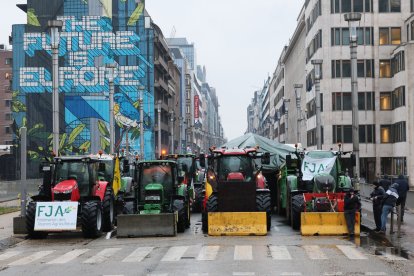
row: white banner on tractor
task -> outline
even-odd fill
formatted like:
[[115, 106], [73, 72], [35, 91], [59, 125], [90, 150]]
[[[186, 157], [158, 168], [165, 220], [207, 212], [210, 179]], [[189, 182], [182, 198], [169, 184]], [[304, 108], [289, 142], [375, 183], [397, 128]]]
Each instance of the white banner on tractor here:
[[305, 157], [302, 163], [302, 167], [301, 170], [303, 174], [303, 180], [312, 180], [315, 174], [324, 173], [325, 173], [329, 174], [331, 171], [335, 163], [336, 158], [337, 157], [316, 159], [305, 155]]
[[56, 230], [76, 230], [78, 203], [79, 202], [37, 202], [36, 207], [35, 224], [34, 229], [35, 231]]

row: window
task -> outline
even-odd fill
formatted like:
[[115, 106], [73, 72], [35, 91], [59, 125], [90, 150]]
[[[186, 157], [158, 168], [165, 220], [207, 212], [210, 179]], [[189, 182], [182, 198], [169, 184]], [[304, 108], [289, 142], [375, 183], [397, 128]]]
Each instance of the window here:
[[6, 107], [10, 107], [11, 105], [11, 100], [5, 100], [5, 105]]
[[372, 0], [331, 0], [331, 13], [337, 13], [356, 12], [372, 12]]
[[381, 139], [381, 143], [391, 143], [391, 125], [381, 125], [380, 130]]
[[7, 65], [11, 65], [12, 63], [12, 58], [6, 58], [5, 61], [6, 66]]
[[399, 27], [395, 27], [391, 28], [391, 44], [396, 45], [402, 44], [401, 43], [401, 28]]
[[362, 143], [375, 143], [375, 125], [359, 125], [359, 142]]
[[[307, 146], [315, 146], [317, 144], [316, 139], [316, 128], [314, 128], [314, 129], [307, 131]], [[324, 142], [324, 129], [322, 125], [321, 127], [321, 144], [325, 143]]]
[[312, 40], [307, 48], [307, 62], [309, 62], [312, 57], [317, 50], [322, 47], [322, 32], [320, 29], [318, 32]]
[[380, 110], [392, 110], [391, 99], [391, 93], [389, 92], [381, 92], [380, 95]]
[[309, 32], [313, 25], [316, 21], [318, 17], [322, 14], [321, 4], [321, 0], [318, 0], [312, 10], [309, 17], [306, 20], [306, 29], [307, 33]]
[[12, 114], [10, 113], [6, 113], [5, 116], [5, 120], [9, 121], [12, 120]]
[[406, 140], [406, 123], [405, 121], [401, 121], [396, 123], [392, 125], [381, 125], [380, 133], [381, 135], [381, 143], [392, 143], [405, 142]]
[[414, 0], [410, 0], [410, 6], [411, 12], [414, 12]]
[[351, 95], [351, 93], [349, 92], [334, 92], [336, 93], [332, 93], [332, 102], [333, 100], [332, 106], [332, 110], [335, 111], [347, 111], [352, 110]]
[[405, 60], [404, 51], [400, 51], [395, 55], [391, 61], [391, 70], [392, 76], [393, 76], [399, 72], [404, 71], [405, 69]]
[[5, 128], [5, 132], [6, 134], [10, 134], [11, 132], [11, 130], [9, 126], [6, 126]]
[[412, 21], [410, 25], [411, 25], [410, 30], [411, 36], [411, 40], [414, 40], [414, 21]]
[[358, 109], [361, 110], [375, 110], [375, 101], [374, 92], [359, 92], [358, 95]]
[[350, 125], [333, 125], [333, 143], [352, 143], [352, 126]]
[[380, 66], [379, 71], [380, 69], [379, 76], [381, 78], [390, 78], [391, 76], [391, 64], [390, 60], [380, 60]]
[[399, 0], [380, 0], [378, 1], [379, 5], [379, 12], [400, 12], [401, 10], [401, 1]]
[[401, 28], [399, 27], [383, 27], [379, 28], [379, 44], [382, 45], [397, 45], [401, 44]]
[[[351, 64], [350, 60], [332, 60], [331, 65], [332, 74], [332, 78], [346, 78], [351, 77]], [[363, 77], [370, 78], [374, 77], [374, 65], [373, 60], [358, 60], [357, 63], [357, 76], [359, 77]]]
[[381, 92], [380, 95], [380, 110], [393, 110], [400, 107], [405, 106], [405, 86], [400, 86], [393, 91], [391, 92]]
[[389, 41], [389, 28], [379, 28], [379, 45], [386, 45], [390, 44]]

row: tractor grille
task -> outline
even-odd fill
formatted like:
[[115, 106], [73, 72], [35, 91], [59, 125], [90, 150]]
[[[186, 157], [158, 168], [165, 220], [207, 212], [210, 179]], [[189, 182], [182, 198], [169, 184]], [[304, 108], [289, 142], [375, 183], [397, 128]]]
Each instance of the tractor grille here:
[[54, 200], [57, 201], [67, 201], [71, 199], [71, 193], [55, 193], [54, 196]]

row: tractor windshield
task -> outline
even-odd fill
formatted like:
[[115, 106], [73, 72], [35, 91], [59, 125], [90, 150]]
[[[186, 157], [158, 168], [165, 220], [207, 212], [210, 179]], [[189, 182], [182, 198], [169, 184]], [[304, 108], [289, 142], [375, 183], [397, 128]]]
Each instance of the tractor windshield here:
[[76, 180], [81, 194], [88, 193], [89, 185], [89, 175], [88, 164], [80, 161], [74, 162], [58, 162], [57, 167], [56, 165], [55, 184], [56, 184], [62, 181], [72, 179]]
[[140, 188], [142, 196], [144, 192], [145, 187], [149, 184], [162, 184], [164, 188], [165, 194], [171, 194], [173, 187], [173, 182], [172, 169], [170, 165], [166, 164], [149, 164], [143, 166], [141, 176]]
[[233, 156], [221, 156], [217, 161], [217, 167], [216, 171], [218, 172], [218, 178], [221, 180], [230, 180], [231, 178], [240, 180], [245, 181], [251, 181], [253, 178], [253, 165], [252, 160], [250, 157], [242, 155], [237, 155]]

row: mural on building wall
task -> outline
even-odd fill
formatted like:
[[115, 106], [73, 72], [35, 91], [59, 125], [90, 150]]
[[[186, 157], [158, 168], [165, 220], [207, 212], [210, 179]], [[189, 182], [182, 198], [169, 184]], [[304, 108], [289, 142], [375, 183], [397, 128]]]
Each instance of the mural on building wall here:
[[[140, 122], [139, 97], [143, 97], [144, 105], [144, 137], [151, 137], [153, 117], [153, 92], [146, 82], [153, 60], [142, 52], [139, 46], [140, 39], [139, 28], [143, 28], [144, 1], [121, 0], [117, 1], [107, 0], [64, 0], [64, 14], [55, 18], [64, 22], [60, 34], [59, 55], [60, 59], [59, 72], [60, 112], [65, 125], [61, 127], [59, 154], [74, 154], [86, 152], [109, 151], [109, 73], [108, 64], [115, 64], [114, 76], [115, 94], [114, 118], [117, 125], [116, 145], [118, 151], [128, 140], [130, 152], [139, 152]], [[18, 70], [14, 75], [14, 89], [12, 107], [15, 120], [13, 124], [17, 140], [19, 140], [19, 127], [28, 126], [29, 146], [29, 155], [31, 159], [39, 159], [50, 155], [52, 138], [50, 121], [51, 109], [50, 95], [52, 91], [51, 56], [50, 33], [30, 31], [16, 27], [13, 31], [13, 46], [24, 53], [24, 61], [16, 61]], [[41, 26], [42, 20], [34, 8], [28, 8], [28, 25]], [[102, 8], [102, 16], [87, 15], [92, 6]], [[145, 155], [150, 156], [154, 144], [145, 143]], [[49, 15], [42, 15], [51, 19], [56, 19]], [[72, 14], [75, 9], [81, 12]], [[113, 10], [113, 3], [117, 10]]]

